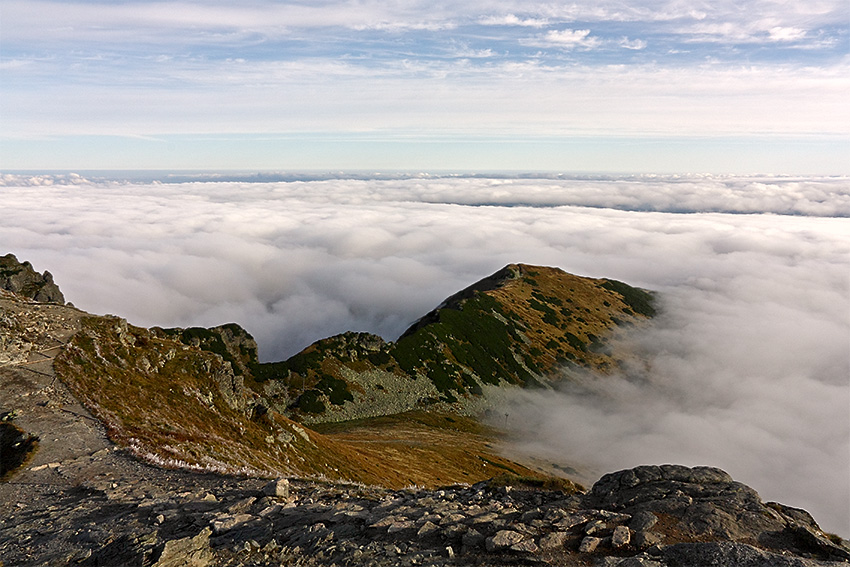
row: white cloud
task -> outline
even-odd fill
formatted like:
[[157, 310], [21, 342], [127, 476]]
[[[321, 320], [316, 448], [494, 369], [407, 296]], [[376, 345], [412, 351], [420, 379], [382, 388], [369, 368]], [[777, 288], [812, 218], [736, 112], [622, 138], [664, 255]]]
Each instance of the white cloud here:
[[501, 16], [488, 16], [483, 18], [479, 21], [482, 25], [495, 26], [512, 26], [533, 27], [538, 28], [543, 27], [549, 24], [548, 20], [544, 18], [521, 18], [513, 14], [508, 14]]
[[546, 34], [528, 42], [530, 44], [544, 46], [557, 46], [570, 49], [575, 48], [590, 48], [597, 47], [601, 43], [598, 37], [590, 36], [591, 30], [587, 29], [566, 29], [562, 30], [550, 30]]
[[[651, 364], [652, 372], [584, 384], [560, 398], [527, 399], [511, 411], [516, 417], [528, 403], [547, 443], [564, 461], [605, 468], [670, 461], [721, 466], [768, 498], [809, 509], [827, 530], [848, 534], [846, 470], [850, 467], [846, 341], [848, 335], [850, 232], [847, 218], [829, 218], [848, 211], [847, 178], [639, 177], [589, 180], [422, 178], [385, 180], [345, 179], [285, 183], [75, 184], [71, 178], [4, 176], [1, 240], [8, 251], [53, 274], [69, 301], [95, 313], [117, 313], [141, 325], [213, 325], [236, 320], [257, 337], [264, 359], [280, 359], [324, 336], [348, 330], [375, 332], [391, 339], [450, 294], [510, 262], [555, 265], [577, 274], [614, 278], [662, 291], [667, 311], [655, 327], [628, 341]], [[714, 210], [755, 213], [760, 210], [791, 215], [698, 212]], [[559, 412], [555, 400], [574, 411]]]
[[[3, 136], [82, 134], [125, 134], [396, 131], [439, 133], [453, 132], [556, 135], [597, 134], [678, 134], [695, 135], [785, 133], [794, 134], [843, 134], [850, 130], [850, 109], [845, 102], [848, 85], [847, 61], [821, 68], [792, 65], [744, 66], [705, 65], [674, 68], [656, 65], [557, 65], [534, 58], [526, 61], [503, 61], [497, 55], [480, 58], [482, 65], [457, 59], [433, 60], [400, 60], [367, 67], [351, 61], [324, 57], [297, 61], [227, 61], [181, 58], [163, 64], [150, 61], [134, 73], [115, 70], [111, 65], [99, 66], [66, 83], [50, 85], [31, 78], [58, 72], [58, 61], [29, 66], [28, 75], [4, 83], [3, 102], [9, 112], [4, 122]], [[597, 41], [594, 35], [567, 29], [561, 46], [581, 50]], [[470, 55], [490, 55], [496, 53], [475, 46]], [[156, 75], [155, 83], [145, 79]]]
[[628, 37], [623, 37], [619, 42], [620, 46], [626, 49], [635, 50], [642, 50], [646, 48], [648, 44], [645, 40], [639, 39], [630, 40]]
[[796, 41], [804, 38], [807, 34], [806, 30], [793, 27], [782, 27], [779, 26], [769, 29], [769, 33], [770, 39], [776, 41]]
[[458, 43], [450, 47], [449, 53], [451, 57], [460, 58], [482, 59], [487, 58], [492, 58], [497, 54], [491, 49], [475, 49], [464, 43]]

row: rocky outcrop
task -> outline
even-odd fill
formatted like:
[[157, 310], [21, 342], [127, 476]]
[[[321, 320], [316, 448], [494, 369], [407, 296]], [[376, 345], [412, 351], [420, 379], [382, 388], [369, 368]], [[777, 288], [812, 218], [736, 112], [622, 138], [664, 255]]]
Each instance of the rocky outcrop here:
[[[427, 565], [587, 565], [633, 567], [834, 567], [847, 564], [845, 547], [833, 543], [829, 549], [794, 544], [790, 539], [783, 547], [762, 539], [757, 529], [743, 526], [749, 519], [728, 520], [727, 532], [751, 533], [744, 542], [722, 537], [715, 531], [685, 530], [678, 522], [696, 523], [699, 508], [687, 512], [667, 500], [682, 501], [678, 493], [658, 491], [659, 484], [684, 485], [694, 500], [730, 509], [740, 502], [739, 491], [752, 506], [754, 491], [729, 479], [722, 471], [695, 469], [656, 467], [669, 477], [633, 485], [610, 481], [644, 475], [645, 468], [622, 471], [600, 481], [585, 497], [518, 486], [497, 487], [490, 483], [452, 486], [437, 490], [410, 489], [395, 491], [366, 486], [298, 480], [260, 481], [146, 469], [129, 478], [105, 474], [60, 491], [49, 499], [16, 499], [0, 517], [0, 553], [9, 563], [107, 565], [118, 564], [228, 566], [300, 565], [307, 566], [356, 565], [370, 566]], [[648, 530], [657, 534], [657, 542], [648, 547], [635, 544], [633, 536]], [[633, 514], [609, 508], [631, 500], [646, 508]], [[109, 522], [89, 521], [109, 513]], [[690, 475], [690, 481], [672, 479]]]
[[164, 328], [154, 327], [151, 331], [161, 337], [174, 338], [187, 345], [197, 347], [205, 351], [213, 353], [230, 363], [235, 374], [242, 376], [250, 375], [253, 367], [258, 364], [258, 346], [253, 336], [235, 322], [223, 325], [209, 328], [196, 327], [184, 328]]
[[20, 262], [12, 253], [0, 257], [0, 288], [41, 303], [48, 303], [65, 304], [65, 298], [53, 280], [53, 276], [47, 270], [42, 274], [36, 272], [28, 261]]
[[[635, 546], [644, 548], [646, 544], [712, 541], [755, 545], [776, 553], [794, 553], [829, 560], [850, 561], [850, 549], [831, 541], [807, 512], [775, 503], [764, 503], [754, 489], [733, 480], [725, 471], [710, 467], [687, 467], [676, 465], [644, 466], [605, 475], [592, 488], [584, 499], [585, 505], [630, 517], [628, 527], [635, 535]], [[713, 548], [712, 555], [729, 556], [741, 551], [741, 545]], [[670, 551], [674, 555], [684, 552]]]

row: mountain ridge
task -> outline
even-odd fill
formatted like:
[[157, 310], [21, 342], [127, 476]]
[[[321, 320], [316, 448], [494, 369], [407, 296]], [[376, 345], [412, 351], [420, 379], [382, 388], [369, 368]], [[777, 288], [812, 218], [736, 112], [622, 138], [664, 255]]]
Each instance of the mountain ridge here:
[[[605, 373], [617, 368], [619, 361], [606, 350], [605, 343], [617, 327], [639, 324], [656, 314], [653, 294], [614, 280], [577, 277], [557, 268], [512, 264], [454, 294], [410, 326], [395, 342], [387, 342], [377, 336], [361, 333], [345, 333], [317, 341], [286, 361], [256, 365], [256, 377], [285, 388], [282, 396], [267, 392], [276, 409], [310, 423], [368, 417], [390, 411], [379, 403], [407, 399], [405, 409], [436, 407], [463, 414], [480, 413], [487, 405], [485, 391], [489, 386], [550, 387], [574, 370], [582, 369]], [[383, 395], [389, 388], [394, 396]]]

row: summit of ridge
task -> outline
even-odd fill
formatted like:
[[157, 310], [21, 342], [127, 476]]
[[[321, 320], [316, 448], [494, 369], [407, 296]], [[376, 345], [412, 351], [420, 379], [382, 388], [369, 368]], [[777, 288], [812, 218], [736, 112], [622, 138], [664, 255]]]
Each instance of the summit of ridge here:
[[546, 387], [581, 371], [611, 372], [620, 365], [620, 354], [609, 349], [608, 342], [618, 328], [643, 323], [655, 314], [653, 293], [613, 280], [575, 276], [558, 268], [517, 264], [510, 264], [447, 298], [441, 304], [414, 323], [393, 343], [370, 335], [346, 333], [318, 341], [284, 362], [257, 365], [255, 375], [260, 381], [276, 385], [272, 403], [307, 422], [346, 420], [434, 406], [461, 413], [479, 413], [486, 404], [487, 387]]

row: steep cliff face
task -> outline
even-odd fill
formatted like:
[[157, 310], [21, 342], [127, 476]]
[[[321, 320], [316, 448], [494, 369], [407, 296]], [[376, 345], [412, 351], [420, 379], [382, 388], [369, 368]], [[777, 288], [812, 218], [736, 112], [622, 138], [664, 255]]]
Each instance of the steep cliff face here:
[[553, 268], [513, 264], [450, 297], [408, 329], [396, 342], [388, 343], [373, 335], [348, 333], [319, 341], [285, 362], [255, 366], [255, 376], [266, 384], [266, 392], [277, 407], [306, 422], [329, 421], [386, 414], [415, 408], [436, 407], [462, 413], [478, 411], [487, 403], [481, 399], [488, 386], [545, 387], [580, 368], [605, 373], [617, 367], [619, 358], [605, 346], [612, 332], [620, 326], [638, 324], [655, 314], [653, 294], [613, 280], [578, 277]]

